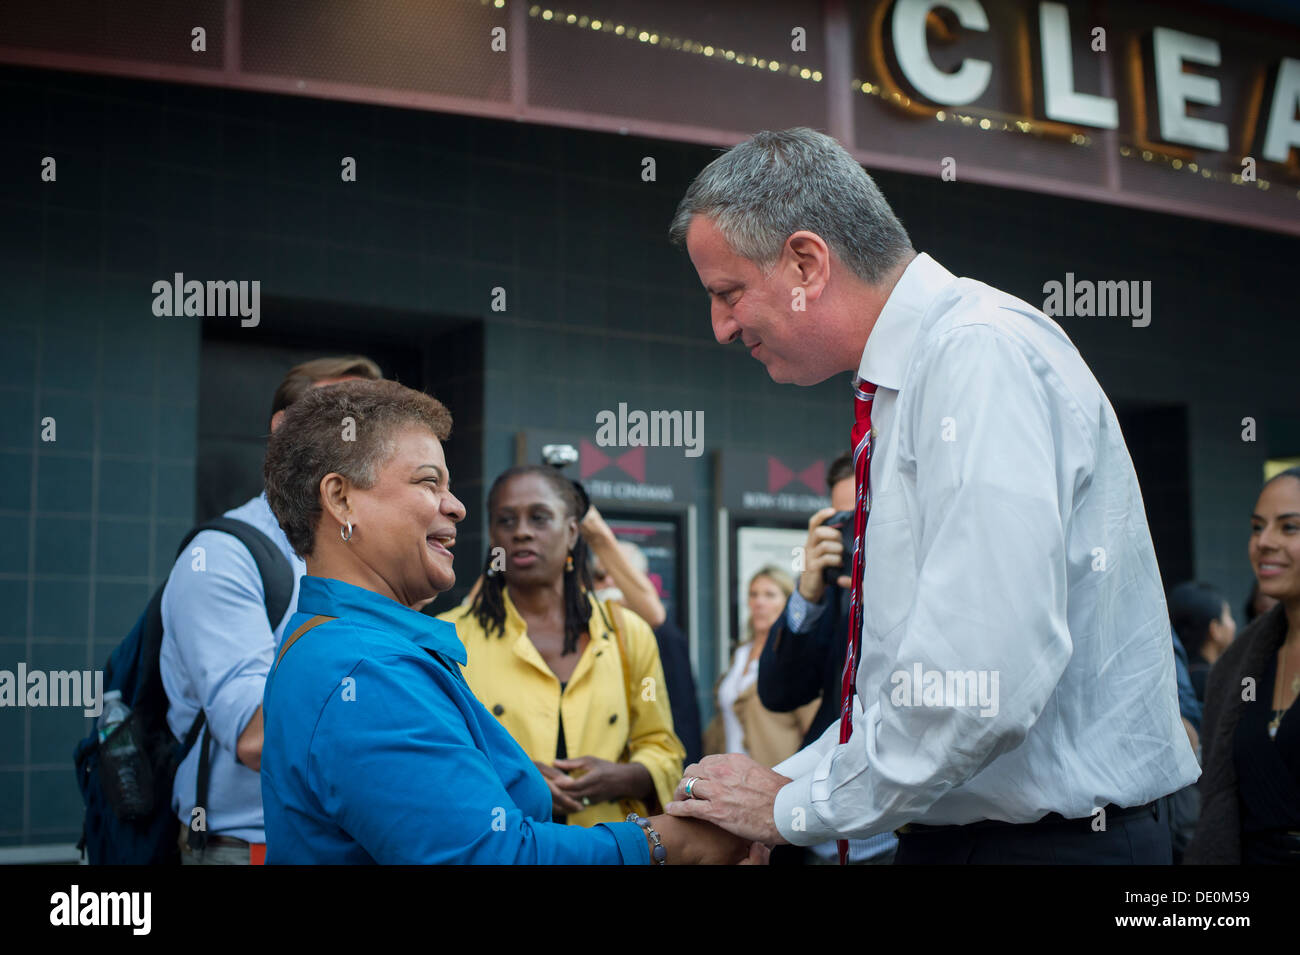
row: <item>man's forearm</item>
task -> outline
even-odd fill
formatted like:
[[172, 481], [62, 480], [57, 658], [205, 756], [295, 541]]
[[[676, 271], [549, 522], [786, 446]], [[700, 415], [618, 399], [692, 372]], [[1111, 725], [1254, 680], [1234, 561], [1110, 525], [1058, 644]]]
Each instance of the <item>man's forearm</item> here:
[[238, 738], [236, 749], [237, 759], [245, 766], [255, 771], [260, 771], [260, 758], [262, 750], [264, 735], [262, 707], [259, 705]]

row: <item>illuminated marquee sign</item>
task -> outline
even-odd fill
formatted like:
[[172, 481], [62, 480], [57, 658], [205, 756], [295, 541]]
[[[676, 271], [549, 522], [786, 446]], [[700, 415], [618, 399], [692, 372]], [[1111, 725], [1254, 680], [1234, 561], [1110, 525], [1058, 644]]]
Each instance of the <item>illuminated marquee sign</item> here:
[[[165, 0], [12, 0], [0, 14], [0, 62], [448, 112], [726, 147], [762, 129], [811, 126], [839, 138], [867, 168], [1037, 191], [1300, 234], [1300, 28], [1218, 4], [1155, 0], [1040, 2], [1036, 0], [812, 0], [712, 5], [692, 0], [567, 0], [563, 5], [491, 0], [301, 4], [206, 0], [181, 5]], [[190, 46], [196, 24], [206, 29], [207, 47], [201, 55]]]
[[[1157, 25], [1151, 31], [1156, 108], [1160, 140], [1201, 150], [1224, 152], [1229, 150], [1229, 124], [1193, 115], [1188, 107], [1221, 105], [1221, 82], [1210, 70], [1220, 66], [1222, 58], [1219, 40]], [[990, 21], [980, 0], [895, 0], [889, 38], [904, 80], [921, 96], [939, 106], [966, 106], [984, 97], [994, 77], [994, 63], [977, 57], [962, 57], [956, 70], [942, 70], [932, 59], [928, 34], [934, 29], [934, 16], [943, 10], [954, 17], [963, 31], [988, 32]], [[1116, 97], [1078, 91], [1075, 84], [1074, 61], [1068, 7], [1058, 2], [1038, 3], [1038, 30], [1042, 112], [1050, 121], [1102, 129], [1117, 129], [1120, 124]], [[1294, 147], [1300, 146], [1300, 121], [1295, 117], [1300, 101], [1300, 59], [1285, 56], [1277, 58], [1272, 94], [1259, 150], [1262, 158], [1274, 163], [1287, 163]], [[1094, 27], [1090, 32], [1091, 50], [1105, 50], [1105, 27]]]

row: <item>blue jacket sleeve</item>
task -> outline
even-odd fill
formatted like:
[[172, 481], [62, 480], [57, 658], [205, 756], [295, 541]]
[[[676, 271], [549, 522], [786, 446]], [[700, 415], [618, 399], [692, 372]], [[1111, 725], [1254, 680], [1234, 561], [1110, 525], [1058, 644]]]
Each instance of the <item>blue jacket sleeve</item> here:
[[460, 692], [453, 675], [429, 656], [427, 662], [413, 655], [363, 659], [353, 669], [352, 700], [335, 691], [323, 707], [311, 745], [307, 780], [325, 812], [380, 864], [645, 864], [650, 858], [643, 834], [634, 824], [622, 823], [583, 828], [533, 820], [516, 805], [506, 786], [526, 783], [522, 775], [538, 771], [505, 733], [494, 753], [478, 722], [461, 708], [477, 701]]
[[[826, 660], [836, 627], [837, 614], [824, 610], [817, 617], [810, 632], [799, 634], [790, 631], [787, 606], [773, 626], [759, 658], [758, 693], [762, 706], [774, 712], [790, 712], [816, 699], [823, 689]], [[828, 588], [824, 602], [837, 600], [838, 588]]]

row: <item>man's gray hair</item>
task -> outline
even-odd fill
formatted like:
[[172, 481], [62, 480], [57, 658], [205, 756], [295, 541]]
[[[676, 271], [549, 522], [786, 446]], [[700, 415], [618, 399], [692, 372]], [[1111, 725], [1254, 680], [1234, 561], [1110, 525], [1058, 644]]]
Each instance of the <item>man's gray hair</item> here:
[[736, 254], [752, 261], [765, 273], [777, 262], [787, 237], [803, 229], [818, 234], [854, 274], [867, 283], [878, 284], [913, 251], [909, 237], [871, 177], [836, 139], [802, 126], [782, 131], [762, 131], [716, 158], [695, 178], [678, 207], [668, 234], [675, 245], [683, 245], [689, 225], [696, 214], [711, 219]]

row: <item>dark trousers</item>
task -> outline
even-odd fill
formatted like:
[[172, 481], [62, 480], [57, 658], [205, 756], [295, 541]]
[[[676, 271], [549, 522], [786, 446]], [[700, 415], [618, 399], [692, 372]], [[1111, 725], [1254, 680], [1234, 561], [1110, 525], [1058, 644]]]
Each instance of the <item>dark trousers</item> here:
[[1169, 826], [1158, 800], [1148, 810], [1110, 819], [1104, 831], [1093, 831], [1091, 819], [1046, 823], [955, 826], [913, 829], [899, 832], [899, 845], [894, 864], [1094, 865], [1171, 865], [1172, 856]]

